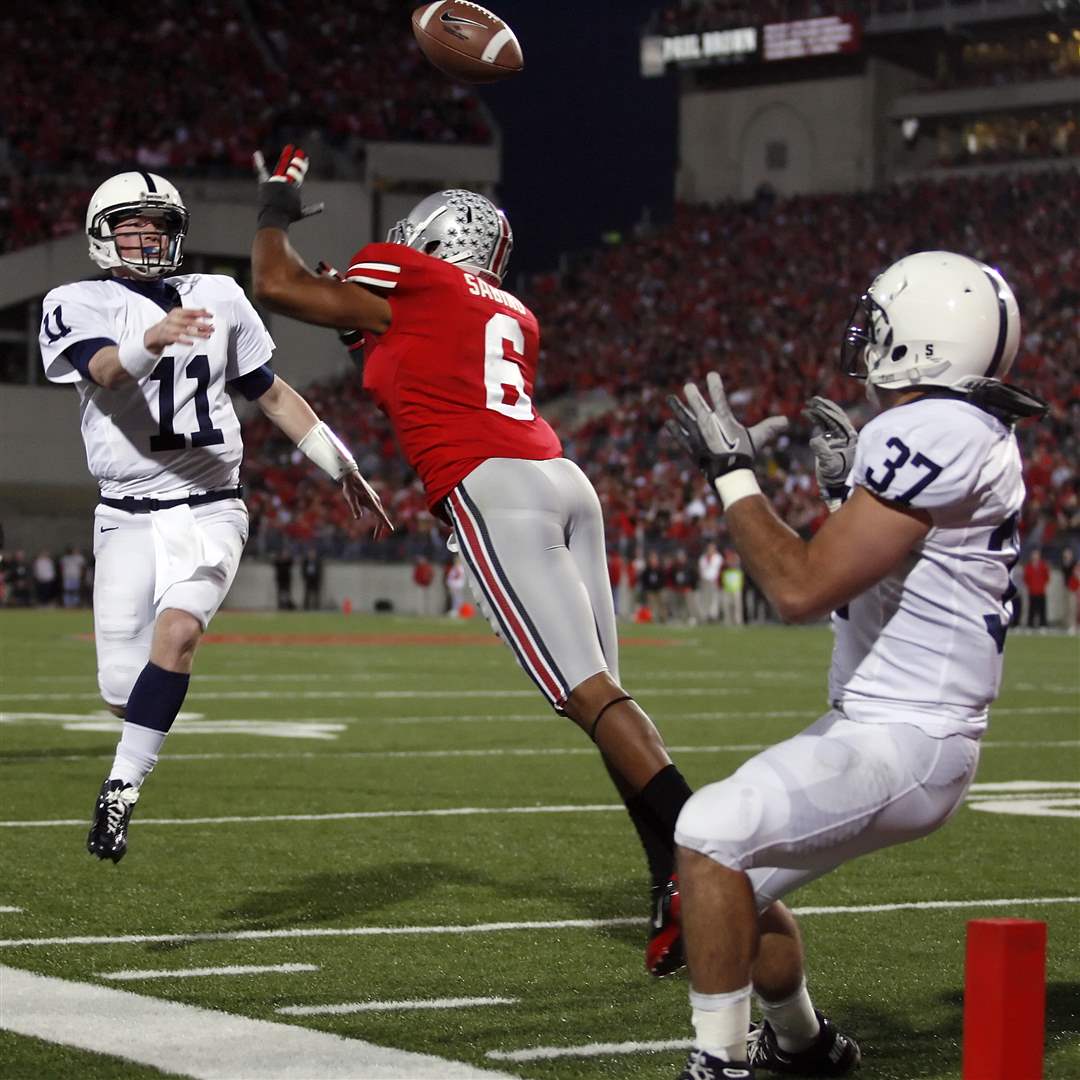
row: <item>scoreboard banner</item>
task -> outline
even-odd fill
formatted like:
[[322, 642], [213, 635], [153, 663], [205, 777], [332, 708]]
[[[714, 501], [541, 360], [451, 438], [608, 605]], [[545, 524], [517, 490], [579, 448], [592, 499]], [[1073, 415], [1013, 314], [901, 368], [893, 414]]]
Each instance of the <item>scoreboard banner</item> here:
[[643, 77], [658, 77], [669, 71], [718, 65], [753, 64], [857, 52], [862, 48], [862, 27], [857, 15], [844, 14], [770, 24], [664, 36], [646, 35], [641, 39], [641, 69]]

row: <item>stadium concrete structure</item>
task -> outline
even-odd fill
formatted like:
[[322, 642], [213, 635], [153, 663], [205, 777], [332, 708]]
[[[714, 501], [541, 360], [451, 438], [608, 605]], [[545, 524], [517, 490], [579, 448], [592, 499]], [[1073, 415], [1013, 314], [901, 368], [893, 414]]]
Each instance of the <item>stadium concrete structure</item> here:
[[[679, 72], [679, 167], [673, 179], [674, 198], [686, 204], [749, 200], [766, 187], [779, 195], [867, 192], [896, 181], [1030, 169], [1080, 169], [1076, 138], [1017, 160], [941, 165], [941, 142], [954, 129], [973, 146], [970, 127], [985, 118], [1048, 116], [1076, 120], [1080, 77], [1080, 12], [1038, 0], [978, 0], [932, 4], [905, 0], [818, 5], [825, 14], [808, 20], [785, 15], [806, 5], [717, 5], [673, 4], [642, 31], [642, 77]], [[87, 272], [84, 235], [80, 231], [0, 256], [0, 341], [11, 380], [0, 395], [0, 512], [6, 548], [85, 543], [88, 514], [96, 499], [74, 418], [74, 396], [43, 385], [36, 342], [41, 298], [55, 284]], [[305, 226], [294, 239], [311, 264], [326, 251], [381, 238], [422, 192], [453, 184], [493, 194], [501, 180], [499, 134], [489, 146], [378, 142], [367, 144], [363, 173], [354, 179], [310, 181], [310, 199], [327, 201], [327, 212]], [[255, 185], [244, 179], [178, 178], [192, 217], [184, 270], [231, 273], [247, 285]], [[275, 368], [296, 386], [348, 371], [348, 361], [332, 336], [282, 317], [267, 321], [276, 341]], [[325, 596], [367, 611], [380, 598], [407, 612], [416, 600], [408, 566], [329, 564]], [[979, 56], [1056, 39], [1074, 62], [1004, 66], [1005, 75], [979, 77]], [[250, 608], [273, 606], [273, 567], [249, 558], [242, 568], [227, 606]], [[27, 453], [45, 430], [49, 433], [48, 453]]]

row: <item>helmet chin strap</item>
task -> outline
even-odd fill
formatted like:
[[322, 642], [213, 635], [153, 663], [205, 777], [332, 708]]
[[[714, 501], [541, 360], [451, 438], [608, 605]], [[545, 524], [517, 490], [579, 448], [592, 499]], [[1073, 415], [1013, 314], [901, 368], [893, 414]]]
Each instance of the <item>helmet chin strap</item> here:
[[876, 386], [867, 379], [866, 386], [866, 398], [875, 411], [881, 411], [882, 407], [882, 402], [877, 390]]

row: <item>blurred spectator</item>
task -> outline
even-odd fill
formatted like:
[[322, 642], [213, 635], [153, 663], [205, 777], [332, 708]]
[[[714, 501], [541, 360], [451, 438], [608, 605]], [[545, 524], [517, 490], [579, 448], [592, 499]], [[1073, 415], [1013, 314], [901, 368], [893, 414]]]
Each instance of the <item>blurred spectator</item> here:
[[294, 559], [292, 553], [286, 550], [281, 552], [276, 558], [274, 562], [277, 597], [277, 607], [279, 611], [288, 611], [295, 610], [295, 604], [292, 591], [293, 585], [293, 573]]
[[467, 576], [465, 567], [460, 557], [455, 557], [446, 569], [445, 583], [450, 596], [450, 607], [449, 616], [459, 618], [464, 604], [467, 585]]
[[1062, 550], [1060, 567], [1063, 579], [1064, 591], [1064, 627], [1069, 634], [1076, 634], [1078, 618], [1078, 603], [1080, 603], [1080, 575], [1074, 550], [1070, 547], [1066, 547]]
[[664, 574], [659, 554], [655, 551], [650, 551], [646, 559], [646, 563], [640, 578], [641, 600], [644, 607], [651, 611], [654, 620], [660, 622], [664, 621], [665, 617], [663, 598], [664, 580]]
[[304, 610], [322, 610], [323, 560], [315, 547], [308, 547], [301, 564], [301, 573], [304, 591], [303, 604]]
[[699, 605], [703, 621], [716, 622], [720, 617], [720, 576], [723, 565], [723, 559], [714, 542], [709, 542], [699, 559]]
[[40, 606], [49, 605], [53, 603], [56, 597], [57, 587], [57, 573], [55, 561], [48, 551], [42, 550], [35, 559], [32, 567], [35, 595], [35, 602]]
[[83, 583], [86, 566], [86, 559], [77, 548], [69, 546], [64, 554], [60, 559], [60, 573], [64, 608], [71, 608], [79, 606], [82, 600]]
[[1050, 577], [1049, 567], [1043, 557], [1042, 548], [1035, 548], [1024, 567], [1023, 576], [1028, 598], [1027, 624], [1029, 628], [1047, 627], [1046, 595]]
[[32, 602], [32, 578], [25, 554], [22, 550], [16, 550], [5, 560], [4, 567], [7, 603], [13, 606], [29, 606]]
[[698, 603], [697, 591], [699, 580], [696, 564], [690, 561], [686, 549], [679, 549], [676, 554], [672, 571], [673, 615], [675, 619], [687, 622], [691, 625], [696, 625], [701, 621]]
[[617, 550], [608, 552], [608, 571], [615, 613], [618, 617], [624, 609], [622, 602], [622, 594], [624, 590], [627, 573], [626, 562]]
[[743, 605], [744, 573], [741, 567], [738, 554], [732, 549], [728, 549], [724, 556], [724, 566], [721, 578], [723, 619], [726, 626], [742, 626], [744, 621]]
[[439, 601], [435, 587], [435, 571], [430, 561], [422, 555], [416, 558], [413, 571], [413, 581], [417, 591], [417, 609], [419, 614], [426, 616], [442, 614], [443, 606]]

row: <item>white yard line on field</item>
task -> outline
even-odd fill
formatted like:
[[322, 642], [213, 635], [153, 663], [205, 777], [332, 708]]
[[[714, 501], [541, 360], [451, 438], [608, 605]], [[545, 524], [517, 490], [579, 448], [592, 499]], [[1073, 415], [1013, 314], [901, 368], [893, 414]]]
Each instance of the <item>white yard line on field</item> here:
[[293, 1016], [313, 1016], [346, 1015], [367, 1012], [454, 1009], [519, 1004], [520, 998], [494, 996], [490, 997], [473, 997], [355, 1002], [325, 1005], [298, 1006], [282, 1006], [275, 1010], [278, 1014]]
[[495, 1077], [511, 1080], [507, 1075], [438, 1057], [388, 1048], [300, 1026], [250, 1018], [110, 988], [49, 977], [9, 967], [0, 967], [6, 1002], [0, 1014], [0, 1026], [6, 1030], [139, 1063], [198, 1080], [227, 1080], [256, 1076], [263, 1080], [354, 1080], [361, 1076], [368, 1080], [460, 1080]]
[[[219, 691], [193, 691], [187, 694], [185, 701], [259, 700], [287, 698], [292, 700], [336, 699], [415, 700], [537, 698], [536, 689], [491, 689], [445, 690], [300, 690], [283, 695], [281, 690]], [[635, 694], [662, 697], [703, 696], [719, 697], [760, 693], [754, 687], [710, 686], [706, 687], [635, 687]], [[72, 691], [44, 693], [0, 693], [0, 701], [41, 701], [98, 700], [97, 693]]]
[[669, 1040], [637, 1041], [614, 1043], [599, 1043], [562, 1047], [555, 1046], [535, 1047], [512, 1051], [489, 1051], [486, 1055], [487, 1059], [517, 1063], [571, 1057], [596, 1057], [614, 1055], [667, 1052], [690, 1049], [694, 1045], [691, 1039], [673, 1039]]
[[[604, 919], [584, 919], [549, 921], [527, 921], [419, 926], [302, 927], [272, 930], [207, 931], [181, 934], [140, 935], [82, 935], [63, 937], [32, 937], [0, 939], [0, 948], [73, 945], [167, 944], [213, 941], [243, 941], [312, 938], [451, 935], [465, 935], [538, 930], [599, 929], [644, 925], [648, 920], [642, 917], [615, 917]], [[803, 907], [792, 909], [796, 916], [879, 914], [896, 911], [1011, 908], [1035, 908], [1051, 905], [1080, 903], [1080, 896], [962, 900], [915, 901], [872, 905]]]
[[232, 976], [271, 973], [291, 973], [314, 972], [320, 970], [317, 965], [298, 963], [287, 963], [274, 965], [241, 965], [172, 969], [128, 969], [111, 972], [95, 972], [93, 977], [111, 981], [134, 981], [146, 979], [171, 978], [193, 978], [213, 976]]
[[23, 912], [23, 908], [16, 906], [0, 905], [0, 914], [15, 914]]

